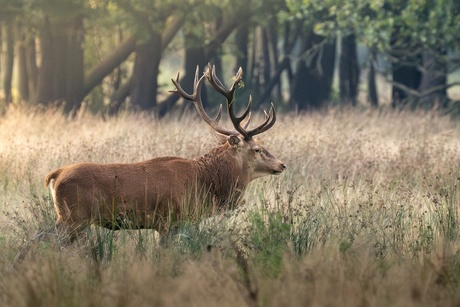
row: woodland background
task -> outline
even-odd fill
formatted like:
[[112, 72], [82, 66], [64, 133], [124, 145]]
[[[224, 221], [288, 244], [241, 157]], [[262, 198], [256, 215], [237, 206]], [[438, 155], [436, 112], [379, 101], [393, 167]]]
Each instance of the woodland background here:
[[[360, 102], [376, 107], [385, 104], [398, 108], [433, 108], [456, 114], [458, 106], [456, 91], [460, 82], [458, 71], [460, 60], [460, 3], [455, 0], [424, 1], [420, 0], [245, 0], [25, 0], [0, 0], [0, 64], [0, 104], [4, 111], [9, 104], [61, 106], [66, 113], [73, 114], [83, 106], [97, 113], [115, 114], [122, 110], [147, 110], [161, 117], [172, 110], [182, 107], [177, 96], [168, 92], [172, 87], [170, 80], [179, 69], [185, 89], [191, 89], [196, 66], [202, 71], [208, 62], [216, 65], [218, 73], [226, 82], [239, 66], [243, 68], [245, 85], [239, 96], [253, 95], [256, 107], [274, 101], [279, 109], [300, 111], [322, 109], [332, 105], [355, 106]], [[219, 102], [209, 93], [204, 107], [216, 107]]]
[[[175, 0], [0, 0], [0, 306], [177, 306], [185, 304], [203, 306], [460, 306], [460, 121], [455, 120], [460, 113], [460, 4], [458, 0], [283, 0]], [[257, 179], [247, 189], [241, 207], [209, 219], [194, 215], [180, 223], [180, 232], [161, 247], [153, 230], [111, 231], [97, 227], [88, 227], [86, 240], [63, 249], [53, 235], [33, 245], [23, 262], [15, 262], [15, 257], [39, 230], [52, 229], [57, 217], [49, 190], [42, 185], [47, 172], [60, 166], [86, 161], [98, 163], [131, 163], [165, 155], [195, 158], [203, 155], [217, 143], [195, 111], [182, 115], [184, 104], [172, 92], [171, 78], [180, 70], [184, 89], [190, 92], [197, 64], [202, 72], [207, 62], [214, 64], [219, 78], [228, 85], [238, 66], [243, 68], [245, 86], [236, 92], [243, 107], [251, 93], [254, 115], [273, 101], [279, 114], [275, 127], [266, 133], [263, 145], [289, 166], [284, 174]], [[206, 110], [212, 113], [223, 100], [210, 90], [203, 94]]]

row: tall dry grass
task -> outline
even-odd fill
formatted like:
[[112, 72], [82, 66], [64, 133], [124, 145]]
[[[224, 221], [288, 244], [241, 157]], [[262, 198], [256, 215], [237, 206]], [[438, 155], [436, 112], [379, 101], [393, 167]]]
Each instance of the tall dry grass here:
[[125, 114], [115, 118], [101, 119], [85, 113], [70, 121], [56, 111], [31, 111], [10, 108], [0, 122], [0, 305], [5, 306], [152, 306], [203, 305], [218, 306], [435, 306], [458, 305], [460, 301], [460, 244], [458, 226], [460, 143], [460, 130], [457, 123], [432, 114], [382, 111], [340, 112], [333, 110], [323, 114], [280, 115], [276, 126], [261, 137], [265, 147], [288, 165], [288, 170], [279, 177], [266, 177], [255, 181], [246, 191], [244, 205], [233, 212], [201, 222], [185, 222], [166, 246], [158, 245], [153, 230], [114, 232], [90, 227], [87, 240], [69, 247], [59, 247], [54, 242], [52, 233], [33, 248], [23, 262], [10, 269], [11, 262], [24, 243], [38, 230], [52, 227], [55, 217], [49, 193], [43, 186], [44, 177], [51, 170], [62, 165], [86, 161], [99, 162], [133, 162], [166, 155], [178, 155], [191, 158], [204, 154], [216, 143], [208, 127], [193, 114], [160, 120], [144, 115]]

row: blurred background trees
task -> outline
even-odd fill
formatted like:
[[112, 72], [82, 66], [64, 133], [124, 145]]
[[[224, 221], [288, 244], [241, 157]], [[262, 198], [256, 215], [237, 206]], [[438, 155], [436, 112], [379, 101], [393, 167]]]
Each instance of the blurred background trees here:
[[[384, 104], [398, 108], [455, 110], [460, 94], [460, 4], [454, 0], [425, 1], [417, 0], [245, 0], [0, 0], [0, 103], [3, 108], [12, 103], [60, 106], [70, 115], [84, 106], [95, 112], [115, 114], [121, 110], [147, 110], [162, 116], [181, 106], [176, 95], [169, 94], [170, 80], [179, 69], [185, 89], [191, 89], [196, 65], [202, 70], [208, 62], [216, 65], [224, 80], [228, 80], [238, 67], [243, 67], [245, 87], [237, 94], [244, 99], [251, 93], [256, 106], [275, 100], [278, 108], [301, 111], [320, 110], [332, 105], [349, 106], [368, 104], [374, 108]], [[204, 94], [206, 107], [215, 107], [222, 101], [211, 92]]]

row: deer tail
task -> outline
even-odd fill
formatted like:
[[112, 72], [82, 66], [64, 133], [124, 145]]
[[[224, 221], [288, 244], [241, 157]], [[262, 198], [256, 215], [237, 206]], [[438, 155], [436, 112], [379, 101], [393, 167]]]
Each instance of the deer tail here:
[[62, 172], [62, 167], [51, 172], [46, 176], [45, 181], [45, 187], [48, 187], [53, 180]]

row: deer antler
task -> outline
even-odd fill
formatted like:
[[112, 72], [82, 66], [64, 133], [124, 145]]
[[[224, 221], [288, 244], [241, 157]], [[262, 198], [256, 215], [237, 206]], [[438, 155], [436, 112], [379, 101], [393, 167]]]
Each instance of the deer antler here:
[[[265, 132], [273, 126], [276, 120], [276, 115], [273, 102], [268, 113], [264, 111], [266, 119], [260, 126], [248, 131], [246, 130], [251, 120], [251, 113], [252, 97], [250, 96], [246, 110], [239, 117], [235, 115], [233, 104], [235, 90], [237, 85], [242, 80], [243, 70], [240, 68], [234, 78], [230, 88], [226, 88], [223, 84], [217, 77], [215, 71], [215, 67], [208, 64], [208, 68], [200, 79], [199, 76], [199, 68], [197, 65], [194, 82], [193, 93], [189, 94], [183, 90], [179, 82], [180, 73], [178, 72], [175, 80], [171, 79], [177, 90], [170, 91], [177, 93], [183, 98], [193, 102], [201, 118], [217, 132], [224, 135], [230, 135], [241, 134], [245, 140], [249, 140], [255, 135]], [[206, 77], [214, 89], [225, 97], [229, 116], [236, 131], [226, 129], [218, 125], [222, 114], [222, 105], [220, 105], [217, 116], [214, 120], [208, 116], [204, 109], [201, 98], [201, 89], [204, 83]], [[245, 121], [243, 126], [240, 124]]]
[[217, 115], [215, 119], [210, 118], [204, 110], [201, 98], [201, 89], [205, 80], [205, 74], [199, 79], [199, 68], [197, 65], [194, 82], [193, 90], [193, 94], [189, 94], [183, 90], [179, 82], [180, 73], [178, 72], [176, 76], [176, 80], [171, 79], [176, 88], [176, 90], [169, 91], [179, 94], [183, 99], [189, 100], [193, 102], [201, 118], [218, 133], [226, 135], [231, 135], [236, 133], [219, 126], [218, 124], [221, 118], [222, 110], [222, 105], [220, 105]]
[[[242, 79], [243, 72], [241, 67], [233, 79], [233, 82], [230, 88], [226, 88], [217, 77], [215, 71], [215, 66], [208, 65], [208, 69], [204, 74], [214, 89], [226, 97], [228, 113], [235, 129], [247, 140], [251, 139], [255, 135], [265, 132], [273, 126], [276, 121], [276, 115], [273, 103], [271, 105], [269, 112], [264, 111], [266, 119], [260, 126], [248, 131], [246, 129], [249, 124], [251, 113], [250, 109], [252, 104], [252, 97], [250, 96], [247, 108], [240, 117], [236, 116], [234, 112], [233, 103], [236, 86]], [[244, 128], [241, 125], [242, 121], [247, 118]]]

